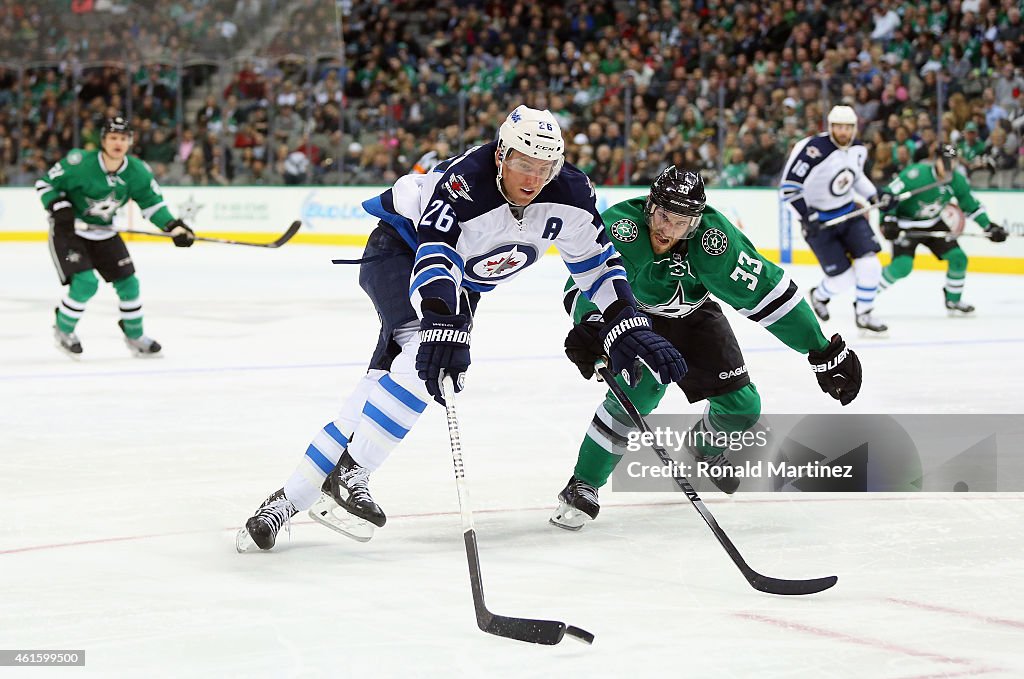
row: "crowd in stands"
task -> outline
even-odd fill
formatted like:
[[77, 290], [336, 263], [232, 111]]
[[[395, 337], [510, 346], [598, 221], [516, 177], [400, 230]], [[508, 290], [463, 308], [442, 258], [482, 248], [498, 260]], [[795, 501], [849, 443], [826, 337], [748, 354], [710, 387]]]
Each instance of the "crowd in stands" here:
[[[28, 185], [74, 144], [95, 148], [101, 118], [129, 108], [136, 127], [136, 153], [151, 164], [163, 183], [192, 185], [385, 184], [408, 172], [427, 151], [449, 152], [492, 140], [507, 111], [521, 103], [555, 112], [567, 140], [567, 158], [603, 185], [646, 184], [669, 162], [700, 170], [712, 187], [775, 185], [794, 141], [822, 130], [829, 106], [843, 102], [855, 108], [869, 153], [868, 173], [879, 183], [913, 160], [933, 157], [942, 141], [958, 144], [966, 168], [1006, 188], [1024, 179], [1024, 29], [1021, 0], [839, 0], [767, 0], [740, 3], [711, 0], [653, 0], [544, 3], [517, 1], [185, 0], [158, 3], [124, 0], [67, 0], [51, 3], [0, 0], [0, 181]], [[237, 49], [275, 18], [285, 17], [255, 57], [242, 58]], [[227, 60], [214, 69], [182, 72], [182, 56], [212, 52]], [[78, 68], [75, 64], [117, 58], [123, 64]], [[49, 66], [26, 65], [27, 54], [39, 55]], [[47, 6], [63, 6], [50, 17]]]

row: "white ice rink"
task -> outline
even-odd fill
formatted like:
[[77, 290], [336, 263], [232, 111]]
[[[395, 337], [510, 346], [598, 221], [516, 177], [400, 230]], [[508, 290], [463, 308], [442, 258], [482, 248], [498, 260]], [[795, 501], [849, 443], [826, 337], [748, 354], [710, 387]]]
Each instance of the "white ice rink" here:
[[[571, 473], [580, 437], [604, 391], [582, 380], [560, 351], [568, 325], [559, 303], [566, 269], [552, 256], [480, 302], [467, 388], [458, 403], [488, 604], [498, 614], [560, 619], [597, 634], [592, 648], [568, 639], [555, 647], [540, 647], [485, 635], [475, 625], [443, 412], [434, 405], [370, 485], [390, 520], [368, 544], [352, 542], [299, 515], [273, 552], [238, 555], [233, 534], [267, 494], [281, 486], [314, 433], [332, 417], [363, 370], [376, 337], [376, 317], [356, 282], [356, 267], [330, 265], [330, 257], [359, 255], [356, 249], [288, 245], [277, 252], [204, 244], [187, 251], [150, 243], [130, 245], [141, 276], [147, 332], [165, 345], [164, 359], [132, 360], [120, 339], [114, 292], [104, 285], [79, 326], [85, 356], [74, 363], [51, 345], [52, 309], [61, 293], [44, 243], [3, 243], [0, 257], [0, 649], [86, 649], [85, 668], [0, 669], [2, 677], [798, 677], [1024, 677], [1023, 494], [904, 495], [706, 494], [708, 506], [754, 568], [776, 577], [840, 576], [836, 588], [811, 597], [776, 597], [751, 590], [683, 495], [604, 493], [601, 517], [576, 534], [546, 524], [555, 496]], [[877, 313], [892, 327], [889, 340], [858, 338], [847, 299], [835, 300], [829, 332], [842, 331], [862, 357], [865, 384], [850, 413], [1019, 413], [1024, 361], [1024, 277], [970, 274], [964, 297], [979, 307], [975, 319], [947, 319], [941, 303], [941, 273], [920, 270], [881, 297]], [[839, 412], [840, 406], [820, 392], [804, 359], [757, 326], [731, 314], [767, 412]], [[672, 390], [661, 411], [700, 412]], [[804, 288], [818, 280], [816, 269], [795, 266], [791, 274]]]

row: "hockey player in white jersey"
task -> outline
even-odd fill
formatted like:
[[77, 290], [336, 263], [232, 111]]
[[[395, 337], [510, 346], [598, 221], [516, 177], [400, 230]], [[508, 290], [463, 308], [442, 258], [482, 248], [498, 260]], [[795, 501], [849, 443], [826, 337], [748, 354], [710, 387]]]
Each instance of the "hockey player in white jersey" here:
[[[854, 198], [856, 194], [870, 201], [879, 193], [863, 171], [867, 153], [863, 144], [856, 140], [857, 116], [851, 107], [839, 105], [832, 108], [827, 118], [828, 131], [802, 140], [796, 144], [783, 171], [781, 187], [782, 198], [800, 214], [804, 238], [817, 258], [825, 274], [819, 285], [811, 289], [809, 297], [812, 308], [822, 321], [830, 319], [828, 304], [832, 297], [856, 287], [855, 315], [857, 327], [871, 334], [884, 333], [889, 328], [872, 315], [882, 269], [878, 254], [881, 247], [865, 217], [860, 215], [829, 227], [824, 223], [857, 210]], [[891, 194], [886, 193], [880, 199], [891, 202]]]
[[430, 173], [405, 175], [390, 189], [362, 205], [381, 221], [370, 236], [360, 265], [360, 284], [375, 305], [383, 327], [367, 371], [337, 417], [316, 434], [285, 486], [272, 494], [238, 532], [237, 550], [273, 548], [279, 530], [296, 512], [308, 509], [315, 520], [358, 540], [370, 540], [374, 526], [384, 526], [386, 517], [369, 492], [368, 479], [410, 431], [432, 398], [443, 404], [440, 381], [448, 374], [461, 392], [470, 362], [470, 339], [473, 314], [480, 295], [513, 278], [555, 245], [576, 282], [607, 319], [601, 335], [615, 372], [624, 371], [640, 359], [666, 384], [680, 380], [686, 369], [681, 355], [665, 340], [651, 330], [650, 321], [638, 311], [620, 259], [606, 235], [590, 181], [581, 171], [563, 162], [564, 140], [552, 113], [518, 106], [499, 127], [498, 139], [440, 163]]

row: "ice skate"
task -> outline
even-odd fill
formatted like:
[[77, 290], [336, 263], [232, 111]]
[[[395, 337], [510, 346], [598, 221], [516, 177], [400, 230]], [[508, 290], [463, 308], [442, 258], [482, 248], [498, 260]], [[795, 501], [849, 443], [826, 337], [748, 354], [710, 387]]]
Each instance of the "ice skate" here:
[[808, 301], [813, 310], [820, 320], [827, 321], [830, 319], [830, 314], [827, 307], [829, 301], [821, 301], [817, 299], [814, 294], [817, 289], [816, 287], [811, 289], [808, 295]]
[[278, 533], [283, 526], [288, 525], [290, 531], [290, 518], [298, 512], [285, 495], [283, 489], [279, 489], [268, 497], [261, 505], [255, 514], [247, 520], [236, 536], [236, 550], [241, 553], [251, 550], [253, 546], [257, 547], [261, 550], [269, 550], [274, 547]]
[[[83, 351], [82, 346], [77, 336], [74, 332], [65, 333], [60, 330], [59, 326], [55, 322], [54, 329], [54, 337], [56, 346], [69, 356], [75, 359], [79, 359]], [[55, 315], [57, 311], [55, 308]]]
[[702, 420], [687, 432], [684, 444], [685, 451], [696, 460], [699, 466], [697, 470], [696, 478], [708, 478], [720, 491], [731, 495], [738, 489], [740, 482], [733, 471], [735, 467], [723, 452], [711, 455], [706, 454], [698, 447], [697, 440], [709, 436]]
[[[143, 335], [138, 338], [131, 338], [124, 334], [124, 340], [126, 345], [135, 357], [145, 358], [162, 357], [161, 351], [162, 347], [157, 341], [145, 335]], [[124, 332], [124, 321], [118, 321], [118, 324]]]
[[559, 506], [548, 520], [551, 524], [564, 529], [574, 531], [580, 530], [587, 521], [595, 519], [599, 515], [600, 508], [597, 488], [572, 475], [565, 487], [558, 495]]
[[337, 503], [329, 491], [329, 483], [325, 481], [324, 487], [319, 498], [308, 511], [309, 516], [315, 521], [328, 528], [359, 542], [367, 542], [373, 537], [375, 525], [348, 512]]
[[873, 317], [872, 309], [862, 312], [856, 312], [856, 303], [854, 303], [856, 321], [856, 325], [861, 331], [862, 336], [885, 336], [888, 330], [888, 326], [884, 323]]
[[956, 301], [952, 301], [947, 298], [945, 300], [945, 306], [948, 316], [953, 317], [962, 317], [972, 315], [976, 308], [973, 305], [966, 303], [961, 300]]
[[347, 451], [342, 456], [334, 470], [325, 479], [324, 490], [330, 494], [338, 505], [347, 512], [378, 527], [385, 526], [386, 516], [373, 499], [368, 487], [369, 470], [356, 463]]

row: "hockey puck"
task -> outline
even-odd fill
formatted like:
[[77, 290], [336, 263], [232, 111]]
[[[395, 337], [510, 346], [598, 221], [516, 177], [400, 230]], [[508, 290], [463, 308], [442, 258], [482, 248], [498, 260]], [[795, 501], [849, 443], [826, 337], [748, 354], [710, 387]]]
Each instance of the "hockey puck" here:
[[592, 644], [595, 638], [594, 634], [593, 634], [575, 626], [570, 625], [566, 627], [565, 633], [570, 636], [580, 641], [589, 645]]
[[953, 487], [954, 492], [967, 492], [969, 489], [968, 484], [962, 481], [958, 481]]

